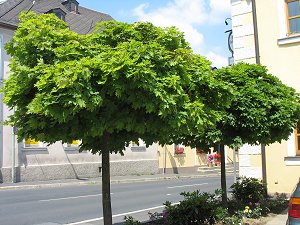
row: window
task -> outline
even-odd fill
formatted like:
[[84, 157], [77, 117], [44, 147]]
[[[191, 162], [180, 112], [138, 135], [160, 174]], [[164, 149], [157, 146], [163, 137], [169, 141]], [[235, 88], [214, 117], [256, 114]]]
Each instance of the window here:
[[295, 128], [295, 134], [296, 148], [296, 155], [299, 156], [300, 156], [300, 129], [299, 126], [296, 130]]
[[25, 139], [24, 147], [27, 148], [34, 148], [38, 149], [43, 148], [45, 147], [45, 143], [39, 141], [33, 138], [32, 138], [28, 137], [30, 138]]
[[82, 140], [72, 140], [72, 141], [67, 143], [63, 143], [63, 147], [65, 151], [71, 152], [74, 153], [78, 153], [80, 147], [81, 141]]
[[136, 152], [146, 151], [146, 144], [143, 140], [139, 138], [139, 139], [135, 141], [131, 141], [130, 146], [131, 151]]
[[65, 7], [69, 10], [67, 11], [74, 12], [77, 14], [78, 14], [78, 7], [79, 3], [75, 0], [68, 0], [66, 1], [61, 4], [65, 5]]
[[70, 5], [70, 11], [76, 12], [77, 14], [78, 10], [78, 5], [73, 2], [71, 2]]
[[53, 9], [48, 12], [49, 13], [53, 13], [60, 19], [64, 21], [65, 21], [65, 17], [66, 13], [62, 10], [58, 8], [57, 9]]
[[67, 147], [78, 147], [79, 145], [79, 140], [73, 140], [72, 142], [68, 143], [67, 142]]
[[288, 35], [292, 35], [298, 33], [300, 33], [300, 1], [298, 0], [286, 0], [287, 21], [288, 25]]
[[29, 138], [25, 140], [25, 147], [28, 147], [39, 146], [39, 141], [36, 140], [32, 138]]

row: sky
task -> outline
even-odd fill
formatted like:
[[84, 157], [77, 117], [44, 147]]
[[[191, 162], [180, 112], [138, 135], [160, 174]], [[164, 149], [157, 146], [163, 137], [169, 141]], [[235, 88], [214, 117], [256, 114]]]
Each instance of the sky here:
[[184, 32], [186, 40], [189, 42], [194, 52], [207, 57], [212, 62], [214, 66], [219, 68], [228, 65], [228, 57], [231, 55], [228, 49], [227, 42], [227, 35], [224, 31], [231, 29], [231, 23], [227, 27], [225, 24], [225, 19], [231, 16], [230, 0], [125, 0], [77, 0], [81, 6], [111, 15], [116, 21], [131, 23], [142, 21], [152, 22], [154, 25], [162, 27], [176, 26], [180, 31]]

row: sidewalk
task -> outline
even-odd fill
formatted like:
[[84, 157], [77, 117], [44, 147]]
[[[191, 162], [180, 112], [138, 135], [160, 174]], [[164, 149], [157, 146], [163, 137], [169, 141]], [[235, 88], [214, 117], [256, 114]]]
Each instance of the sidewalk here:
[[[59, 180], [37, 181], [28, 182], [6, 183], [0, 183], [0, 191], [3, 190], [29, 189], [48, 187], [57, 187], [77, 185], [98, 184], [102, 184], [101, 177], [97, 178], [91, 178], [69, 179]], [[178, 174], [165, 174], [143, 175], [138, 175], [116, 176], [111, 176], [111, 184], [122, 183], [132, 183], [136, 182], [155, 181], [161, 180], [180, 179], [196, 178], [205, 177], [209, 177], [219, 175], [217, 174], [203, 174], [195, 172], [194, 173], [182, 174], [184, 173]]]
[[286, 210], [282, 212], [283, 213], [277, 215], [271, 219], [265, 224], [268, 225], [285, 225], [287, 220], [287, 208]]

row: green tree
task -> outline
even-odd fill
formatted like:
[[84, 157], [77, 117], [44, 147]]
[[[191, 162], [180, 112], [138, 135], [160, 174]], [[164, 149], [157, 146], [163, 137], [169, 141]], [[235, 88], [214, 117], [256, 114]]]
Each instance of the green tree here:
[[226, 110], [227, 114], [220, 126], [222, 126], [222, 139], [225, 145], [245, 143], [252, 144], [270, 144], [288, 139], [299, 119], [300, 106], [298, 93], [292, 88], [282, 83], [276, 76], [269, 74], [265, 66], [253, 64], [239, 63], [239, 64], [219, 70], [218, 73], [219, 79], [233, 85], [236, 93], [235, 97], [232, 102], [231, 107]]
[[110, 178], [109, 155], [113, 152], [123, 154], [124, 147], [132, 140], [143, 139], [147, 145], [157, 142], [161, 144], [180, 143], [189, 144], [190, 140], [184, 136], [196, 136], [204, 137], [207, 129], [215, 126], [222, 117], [221, 113], [224, 108], [229, 106], [231, 93], [229, 87], [215, 78], [209, 62], [202, 56], [193, 54], [182, 33], [175, 28], [158, 28], [149, 23], [138, 23], [130, 24], [111, 21], [100, 23], [95, 33], [88, 35], [80, 35], [70, 31], [66, 24], [53, 15], [36, 15], [32, 12], [20, 16], [21, 22], [12, 39], [6, 46], [7, 52], [12, 56], [10, 77], [6, 80], [3, 91], [5, 95], [4, 101], [11, 109], [15, 107], [15, 112], [9, 119], [8, 124], [18, 127], [17, 133], [19, 141], [28, 136], [50, 144], [57, 141], [68, 142], [78, 139], [82, 140], [81, 149], [87, 149], [102, 155], [102, 181], [104, 223], [108, 225], [112, 224], [110, 189]]
[[[231, 105], [223, 115], [223, 119], [218, 122], [217, 126], [208, 131], [203, 139], [204, 141], [203, 145], [212, 146], [216, 143], [221, 143], [221, 152], [224, 152], [224, 144], [233, 147], [248, 143], [252, 145], [261, 144], [266, 145], [287, 140], [300, 118], [300, 109], [299, 96], [294, 89], [285, 85], [276, 77], [268, 73], [266, 67], [254, 64], [239, 63], [230, 67], [222, 68], [216, 71], [216, 78], [224, 82], [231, 86], [234, 92]], [[223, 163], [221, 170], [222, 189], [226, 190], [226, 183], [224, 157], [224, 153], [221, 160]], [[224, 190], [223, 202], [227, 200]]]

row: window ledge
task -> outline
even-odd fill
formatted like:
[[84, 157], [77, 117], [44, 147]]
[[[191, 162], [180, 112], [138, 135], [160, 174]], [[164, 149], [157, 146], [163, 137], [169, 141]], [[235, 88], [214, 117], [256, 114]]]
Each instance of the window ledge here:
[[64, 150], [67, 151], [79, 151], [79, 147], [64, 147]]
[[300, 42], [300, 35], [293, 35], [295, 36], [291, 36], [278, 39], [278, 45], [284, 45], [296, 43]]
[[146, 147], [144, 146], [131, 146], [131, 151], [137, 152], [146, 151]]
[[25, 147], [21, 148], [21, 151], [29, 153], [36, 153], [40, 152], [43, 153], [48, 152], [48, 151], [47, 147]]
[[290, 157], [285, 157], [284, 160], [286, 165], [289, 166], [300, 166], [300, 156], [288, 156]]

